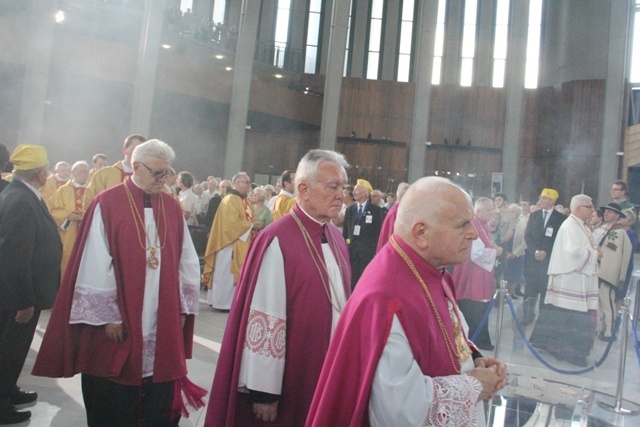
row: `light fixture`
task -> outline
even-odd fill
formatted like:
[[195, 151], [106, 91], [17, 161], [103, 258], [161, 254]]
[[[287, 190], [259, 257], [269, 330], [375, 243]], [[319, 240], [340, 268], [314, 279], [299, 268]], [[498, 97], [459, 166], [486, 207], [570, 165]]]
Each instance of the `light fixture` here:
[[274, 74], [274, 77], [278, 79], [280, 79], [284, 76], [281, 74]]
[[214, 58], [219, 59], [223, 59], [224, 57], [224, 55], [218, 54], [214, 56], [216, 57]]
[[61, 11], [58, 11], [55, 15], [55, 19], [56, 23], [62, 23], [65, 19], [66, 17], [65, 12]]
[[165, 49], [170, 49], [171, 47], [171, 45], [167, 44], [162, 44], [161, 47]]
[[233, 68], [229, 66], [228, 65], [225, 69], [226, 71], [230, 71], [234, 69]]
[[620, 151], [615, 153], [617, 154], [616, 155], [620, 157], [622, 157], [624, 154], [624, 152]]

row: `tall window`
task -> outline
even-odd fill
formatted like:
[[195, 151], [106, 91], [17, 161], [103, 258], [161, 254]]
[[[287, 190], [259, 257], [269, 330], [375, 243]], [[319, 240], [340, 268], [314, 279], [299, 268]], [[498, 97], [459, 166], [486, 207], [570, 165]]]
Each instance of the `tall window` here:
[[633, 32], [631, 44], [631, 62], [630, 79], [630, 83], [640, 83], [640, 0], [636, 0], [635, 4]]
[[289, 31], [290, 9], [290, 4], [291, 0], [278, 0], [278, 8], [277, 13], [274, 43], [275, 44], [274, 61], [274, 66], [281, 68], [284, 66], [285, 52], [287, 47]]
[[366, 75], [367, 79], [377, 79], [379, 75], [379, 67], [382, 30], [382, 23], [384, 4], [384, 0], [372, 0], [371, 11], [368, 49], [367, 66], [367, 70]]
[[439, 0], [436, 28], [434, 56], [432, 78], [432, 84], [437, 85], [441, 84], [444, 49], [444, 43], [447, 0]]
[[543, 0], [530, 0], [529, 19], [527, 45], [525, 77], [525, 88], [537, 88], [538, 84], [539, 58], [540, 52], [540, 45], [542, 18], [542, 12]]
[[315, 74], [317, 70], [317, 61], [319, 41], [322, 4], [322, 0], [310, 0], [309, 6], [309, 10], [305, 56], [305, 68], [304, 72], [310, 74]]
[[226, 4], [226, 0], [215, 0], [214, 4], [213, 13], [213, 20], [216, 24], [225, 22]]
[[498, 88], [504, 87], [507, 53], [507, 49], [509, 25], [509, 18], [510, 0], [497, 0], [496, 7], [495, 35], [494, 42], [493, 65], [493, 79], [492, 86]]
[[460, 82], [461, 86], [471, 86], [473, 77], [473, 72], [475, 53], [475, 48], [477, 24], [477, 0], [465, 0], [465, 6], [463, 30], [461, 72]]
[[404, 82], [408, 82], [410, 75], [410, 69], [413, 33], [413, 24], [415, 0], [404, 0], [402, 6], [402, 12], [400, 32], [400, 39], [398, 59], [397, 81]]
[[351, 32], [352, 11], [353, 5], [353, 0], [351, 0], [350, 3], [349, 16], [348, 20], [347, 33], [345, 50], [344, 67], [343, 72], [343, 76], [346, 77], [348, 72], [348, 65], [349, 51]]

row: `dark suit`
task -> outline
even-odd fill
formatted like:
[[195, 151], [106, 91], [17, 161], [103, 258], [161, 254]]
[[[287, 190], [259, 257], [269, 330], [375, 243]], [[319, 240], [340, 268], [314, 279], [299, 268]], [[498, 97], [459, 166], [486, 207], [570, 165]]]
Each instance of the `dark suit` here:
[[[375, 255], [378, 240], [382, 224], [382, 213], [380, 207], [374, 205], [368, 200], [363, 207], [363, 214], [358, 218], [358, 204], [355, 203], [346, 209], [343, 228], [343, 236], [347, 243], [349, 251], [352, 274], [351, 287], [353, 289], [365, 268]], [[360, 228], [359, 236], [354, 234], [354, 230], [358, 224]]]
[[[55, 300], [60, 280], [60, 267], [62, 248], [56, 224], [44, 204], [31, 189], [18, 179], [14, 179], [0, 194], [0, 367], [0, 401], [6, 402], [17, 390], [17, 382], [30, 347], [41, 310], [51, 308]], [[34, 315], [28, 323], [20, 324], [14, 320], [17, 312], [34, 306]]]
[[[538, 210], [530, 214], [525, 232], [525, 241], [527, 246], [525, 254], [524, 263], [525, 294], [524, 315], [523, 324], [530, 324], [535, 316], [535, 306], [538, 295], [540, 295], [540, 306], [542, 307], [546, 293], [548, 278], [547, 272], [550, 258], [553, 247], [559, 228], [566, 218], [565, 215], [553, 209], [545, 225], [543, 219], [543, 210]], [[546, 251], [546, 256], [541, 262], [535, 259], [535, 251]]]
[[212, 226], [214, 218], [222, 199], [222, 195], [216, 194], [209, 201], [209, 202], [204, 222], [205, 226], [210, 229]]

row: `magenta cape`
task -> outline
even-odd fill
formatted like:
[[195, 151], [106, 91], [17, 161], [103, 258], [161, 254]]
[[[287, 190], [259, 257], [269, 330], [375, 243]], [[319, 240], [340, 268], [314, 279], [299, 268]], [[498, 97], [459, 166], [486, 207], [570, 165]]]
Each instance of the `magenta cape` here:
[[[107, 378], [117, 383], [128, 385], [140, 385], [142, 377], [142, 327], [141, 322], [146, 270], [146, 252], [138, 243], [135, 225], [123, 183], [99, 193], [90, 205], [80, 226], [68, 267], [60, 288], [33, 371], [33, 375], [52, 377], [70, 377], [78, 373]], [[161, 240], [164, 234], [163, 217], [158, 218], [159, 197], [163, 198], [166, 214], [167, 228], [166, 243], [161, 252], [161, 263], [154, 376], [154, 382], [172, 381], [186, 376], [187, 371], [185, 358], [191, 357], [194, 316], [188, 316], [183, 330], [181, 323], [178, 269], [182, 250], [184, 227], [181, 206], [169, 195], [163, 193], [150, 197]], [[127, 334], [127, 338], [121, 344], [107, 339], [104, 326], [93, 326], [85, 324], [69, 324], [70, 311], [80, 262], [97, 203], [99, 203], [114, 267], [117, 286], [118, 300]], [[128, 179], [125, 182], [131, 191], [139, 212], [144, 212], [143, 192]]]
[[[376, 256], [365, 271], [342, 313], [331, 343], [307, 420], [307, 426], [369, 426], [368, 407], [373, 377], [389, 335], [394, 315], [398, 317], [408, 339], [414, 358], [424, 374], [432, 377], [456, 374], [448, 355], [441, 330], [423, 289], [405, 262], [389, 242]], [[451, 341], [456, 342], [442, 283], [443, 278], [453, 289], [451, 277], [445, 270], [437, 270], [428, 264], [396, 235], [396, 242], [408, 255], [427, 286]], [[456, 357], [456, 370], [461, 368]]]
[[[471, 261], [471, 251], [469, 251], [469, 255], [464, 263], [454, 266], [453, 277], [456, 287], [456, 291], [458, 300], [466, 299], [477, 301], [486, 301], [491, 299], [493, 295], [495, 287], [494, 281], [495, 277], [494, 273], [495, 267], [491, 272], [487, 271]], [[490, 248], [493, 246], [490, 239], [491, 233], [486, 223], [474, 217], [471, 222], [476, 229], [479, 237], [486, 247]]]
[[[277, 236], [285, 264], [287, 303], [285, 367], [277, 421], [268, 426], [299, 426], [304, 424], [331, 337], [332, 309], [317, 270], [311, 259], [301, 233], [292, 215], [286, 215], [261, 231], [253, 242], [243, 266], [230, 312], [215, 373], [208, 406], [205, 426], [248, 426], [265, 424], [255, 420], [249, 395], [238, 391], [238, 381], [250, 307], [264, 252]], [[340, 266], [345, 275], [343, 284], [345, 295], [349, 296], [350, 272], [347, 247], [338, 229], [329, 223], [327, 229], [338, 244], [341, 255], [335, 254], [336, 260], [346, 262]], [[321, 254], [321, 226], [307, 217], [296, 204], [293, 210], [307, 229], [316, 248]], [[326, 272], [322, 272], [327, 282]]]
[[392, 207], [389, 210], [383, 222], [381, 229], [377, 246], [376, 253], [380, 252], [381, 250], [388, 241], [391, 235], [393, 235], [394, 229], [395, 220], [396, 220], [399, 203], [394, 203]]

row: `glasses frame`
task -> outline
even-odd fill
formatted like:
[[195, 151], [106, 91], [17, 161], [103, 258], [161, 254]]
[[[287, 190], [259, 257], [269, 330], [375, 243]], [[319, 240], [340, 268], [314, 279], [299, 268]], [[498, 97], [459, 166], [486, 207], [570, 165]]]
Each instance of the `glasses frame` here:
[[157, 171], [150, 168], [147, 165], [140, 161], [136, 162], [144, 166], [153, 176], [156, 181], [160, 181], [164, 179], [169, 179], [176, 175], [174, 172], [170, 171]]

